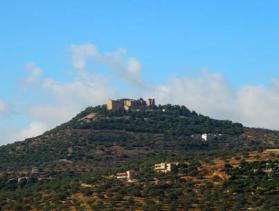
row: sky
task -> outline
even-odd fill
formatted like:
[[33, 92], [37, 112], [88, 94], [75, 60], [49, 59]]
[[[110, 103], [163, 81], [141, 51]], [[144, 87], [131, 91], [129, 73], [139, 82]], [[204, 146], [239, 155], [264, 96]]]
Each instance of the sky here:
[[186, 105], [190, 109], [217, 119], [229, 119], [236, 122], [240, 122], [249, 127], [258, 127], [279, 130], [279, 46], [278, 1], [244, 0], [210, 0], [171, 0], [108, 0], [78, 0], [43, 1], [27, 0], [1, 0], [0, 8], [0, 145], [22, 140], [36, 136], [70, 119], [86, 107], [104, 104], [108, 98], [137, 97], [154, 97], [159, 105], [167, 103]]

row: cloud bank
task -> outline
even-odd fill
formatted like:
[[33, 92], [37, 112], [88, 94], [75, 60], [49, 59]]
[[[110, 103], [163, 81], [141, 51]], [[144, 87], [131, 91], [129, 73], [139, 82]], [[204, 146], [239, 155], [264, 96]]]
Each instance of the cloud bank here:
[[266, 86], [248, 85], [241, 87], [236, 90], [231, 87], [223, 75], [216, 73], [203, 73], [196, 77], [175, 77], [161, 84], [155, 85], [153, 91], [148, 95], [155, 96], [160, 103], [182, 104], [200, 113], [219, 119], [228, 119], [242, 123], [247, 126], [273, 129], [278, 130], [279, 128], [279, 92], [278, 79], [273, 79], [270, 85]]
[[121, 78], [123, 78], [135, 84], [142, 84], [141, 71], [141, 64], [136, 58], [127, 56], [127, 50], [122, 48], [112, 52], [108, 52], [104, 53], [100, 52], [93, 44], [87, 43], [89, 44], [73, 45], [71, 46], [72, 58], [72, 63], [73, 67], [81, 71], [85, 69], [87, 65], [88, 61], [92, 60], [97, 63], [102, 64], [108, 67]]
[[0, 114], [6, 111], [7, 110], [7, 106], [5, 102], [4, 101], [0, 99]]
[[24, 86], [25, 84], [25, 86], [36, 82], [38, 78], [42, 75], [43, 71], [40, 67], [38, 67], [34, 62], [30, 62], [28, 63], [27, 63], [25, 67], [26, 67], [27, 71], [29, 71], [29, 76], [22, 80], [23, 84]]
[[[64, 122], [69, 120], [76, 114], [86, 107], [93, 105], [104, 104], [108, 98], [129, 97], [135, 97], [139, 96], [156, 98], [157, 103], [163, 104], [168, 103], [186, 105], [188, 108], [217, 119], [228, 119], [242, 123], [247, 126], [274, 129], [279, 129], [279, 79], [274, 78], [269, 85], [246, 85], [236, 89], [231, 86], [226, 78], [220, 73], [214, 73], [206, 71], [201, 71], [197, 77], [184, 76], [176, 77], [171, 77], [167, 80], [159, 83], [151, 83], [142, 77], [141, 70], [141, 63], [134, 57], [129, 56], [127, 50], [123, 49], [119, 49], [111, 52], [100, 52], [93, 44], [87, 43], [88, 44], [74, 45], [70, 46], [71, 58], [71, 63], [74, 70], [74, 75], [71, 80], [62, 82], [45, 76], [44, 70], [35, 63], [31, 62], [26, 65], [29, 75], [23, 80], [23, 84], [31, 94], [34, 90], [41, 92], [43, 97], [45, 95], [52, 99], [46, 102], [30, 102], [27, 109], [24, 114], [32, 120], [28, 125], [17, 132], [13, 131], [6, 136], [10, 141], [21, 140], [25, 138], [35, 136]], [[102, 65], [109, 69], [110, 73], [98, 73], [88, 67], [90, 62]], [[6, 104], [0, 100], [0, 113], [6, 109]], [[122, 82], [128, 83], [128, 89], [123, 89]], [[128, 90], [136, 90], [137, 96], [133, 94]]]

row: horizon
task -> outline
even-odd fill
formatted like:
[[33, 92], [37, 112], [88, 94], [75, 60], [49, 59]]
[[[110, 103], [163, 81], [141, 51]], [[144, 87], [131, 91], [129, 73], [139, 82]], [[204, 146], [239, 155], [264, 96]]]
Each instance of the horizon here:
[[279, 5], [277, 1], [264, 2], [257, 0], [225, 2], [218, 0], [213, 2], [201, 1], [192, 2], [175, 0], [171, 2], [163, 0], [154, 2], [146, 1], [123, 1], [122, 3], [110, 1], [101, 2], [85, 0], [77, 1], [55, 1], [41, 2], [30, 0], [2, 3], [0, 10], [0, 23], [2, 27], [0, 58], [1, 77], [0, 92], [0, 145], [11, 143], [39, 135], [48, 130], [69, 120], [86, 107], [99, 105], [110, 98], [117, 99], [123, 96], [137, 99], [141, 97], [145, 99], [151, 97], [156, 99], [156, 104], [172, 104], [183, 105], [192, 110], [215, 119], [226, 119], [251, 127], [279, 130], [279, 64], [277, 60], [279, 44], [277, 40], [279, 29], [277, 22], [279, 15], [276, 9]]

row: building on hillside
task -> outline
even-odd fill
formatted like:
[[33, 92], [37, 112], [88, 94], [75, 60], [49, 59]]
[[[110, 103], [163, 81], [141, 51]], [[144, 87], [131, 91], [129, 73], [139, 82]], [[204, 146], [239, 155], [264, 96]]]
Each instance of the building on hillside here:
[[147, 106], [150, 107], [155, 106], [155, 99], [153, 99], [149, 98], [147, 101]]
[[124, 100], [126, 99], [116, 100], [109, 99], [107, 102], [106, 107], [107, 105], [107, 110], [112, 110], [112, 111], [120, 109], [124, 107]]
[[32, 167], [31, 171], [31, 175], [38, 175], [40, 170], [39, 169], [38, 167]]
[[136, 106], [141, 106], [146, 107], [147, 105], [147, 103], [144, 99], [140, 98], [140, 99], [133, 101], [136, 102]]
[[133, 180], [133, 178], [134, 174], [135, 174], [133, 170], [129, 170], [125, 172], [120, 172], [116, 174], [116, 178], [121, 180], [125, 180], [129, 181], [129, 182]]
[[208, 135], [209, 134], [205, 133], [201, 135], [201, 139], [204, 141], [207, 141], [208, 139]]
[[198, 140], [207, 141], [209, 137], [209, 134], [205, 133], [201, 134], [192, 134], [190, 137], [196, 140]]
[[173, 171], [172, 170], [172, 164], [170, 163], [157, 163], [159, 164], [155, 164], [154, 167], [154, 171], [159, 172], [165, 173]]
[[147, 102], [141, 98], [137, 100], [133, 99], [121, 99], [115, 100], [109, 99], [106, 104], [107, 110], [111, 110], [114, 111], [119, 109], [123, 109], [127, 111], [128, 110], [133, 109], [137, 110], [136, 109], [144, 108], [152, 106], [156, 105], [155, 104], [155, 99], [148, 99], [148, 101]]
[[204, 133], [202, 134], [192, 134], [190, 137], [196, 140], [209, 141], [215, 138], [223, 136], [223, 134], [219, 133], [220, 134], [208, 133]]
[[146, 107], [146, 102], [142, 99], [137, 100], [129, 99], [125, 99], [123, 102], [124, 106], [124, 110], [126, 110], [126, 111], [130, 109], [136, 109], [144, 107]]

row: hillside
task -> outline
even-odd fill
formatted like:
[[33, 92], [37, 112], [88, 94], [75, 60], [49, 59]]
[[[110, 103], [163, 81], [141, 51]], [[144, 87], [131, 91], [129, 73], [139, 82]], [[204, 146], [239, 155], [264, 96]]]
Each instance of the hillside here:
[[[114, 112], [108, 111], [104, 106], [92, 107], [88, 108], [79, 114], [70, 121], [38, 137], [8, 145], [0, 147], [0, 164], [3, 169], [6, 166], [18, 168], [19, 166], [26, 168], [43, 165], [54, 165], [65, 162], [74, 167], [77, 162], [79, 167], [84, 166], [89, 169], [91, 165], [106, 166], [110, 163], [128, 161], [143, 154], [172, 152], [173, 153], [183, 153], [188, 150], [202, 150], [226, 148], [231, 150], [239, 141], [243, 141], [245, 137], [239, 138], [244, 130], [243, 125], [226, 121], [214, 120], [190, 111], [184, 107], [174, 106], [166, 105], [168, 106], [156, 107], [148, 110], [144, 109], [137, 112], [118, 110]], [[212, 138], [211, 142], [205, 142], [201, 140], [197, 134], [208, 133], [219, 135]], [[243, 142], [244, 146], [249, 143]]]
[[[241, 123], [234, 123], [230, 121], [215, 120], [191, 111], [184, 106], [162, 105], [147, 108], [142, 108], [135, 111], [119, 109], [115, 111], [108, 111], [105, 106], [89, 107], [68, 122], [40, 136], [0, 147], [0, 206], [5, 210], [24, 210], [28, 209], [39, 210], [59, 210], [63, 209], [82, 210], [98, 210], [104, 206], [109, 210], [120, 209], [170, 210], [203, 209], [207, 208], [212, 209], [227, 207], [232, 209], [237, 205], [233, 203], [238, 197], [243, 198], [243, 203], [237, 206], [259, 208], [266, 209], [267, 204], [271, 210], [279, 205], [273, 205], [273, 198], [278, 196], [278, 156], [276, 152], [266, 153], [265, 149], [274, 149], [279, 148], [279, 132], [267, 130], [242, 127]], [[167, 174], [153, 173], [153, 164], [162, 162], [179, 162], [178, 169]], [[128, 169], [139, 169], [134, 182], [130, 183], [118, 180], [113, 177], [117, 172], [130, 170]], [[226, 199], [228, 204], [214, 203], [215, 197]], [[201, 134], [207, 134], [208, 140], [201, 139]], [[247, 179], [247, 175], [254, 178], [252, 184]], [[272, 203], [266, 203], [267, 194]], [[255, 166], [259, 168], [259, 172], [254, 172]], [[265, 172], [268, 168], [270, 173]]]

